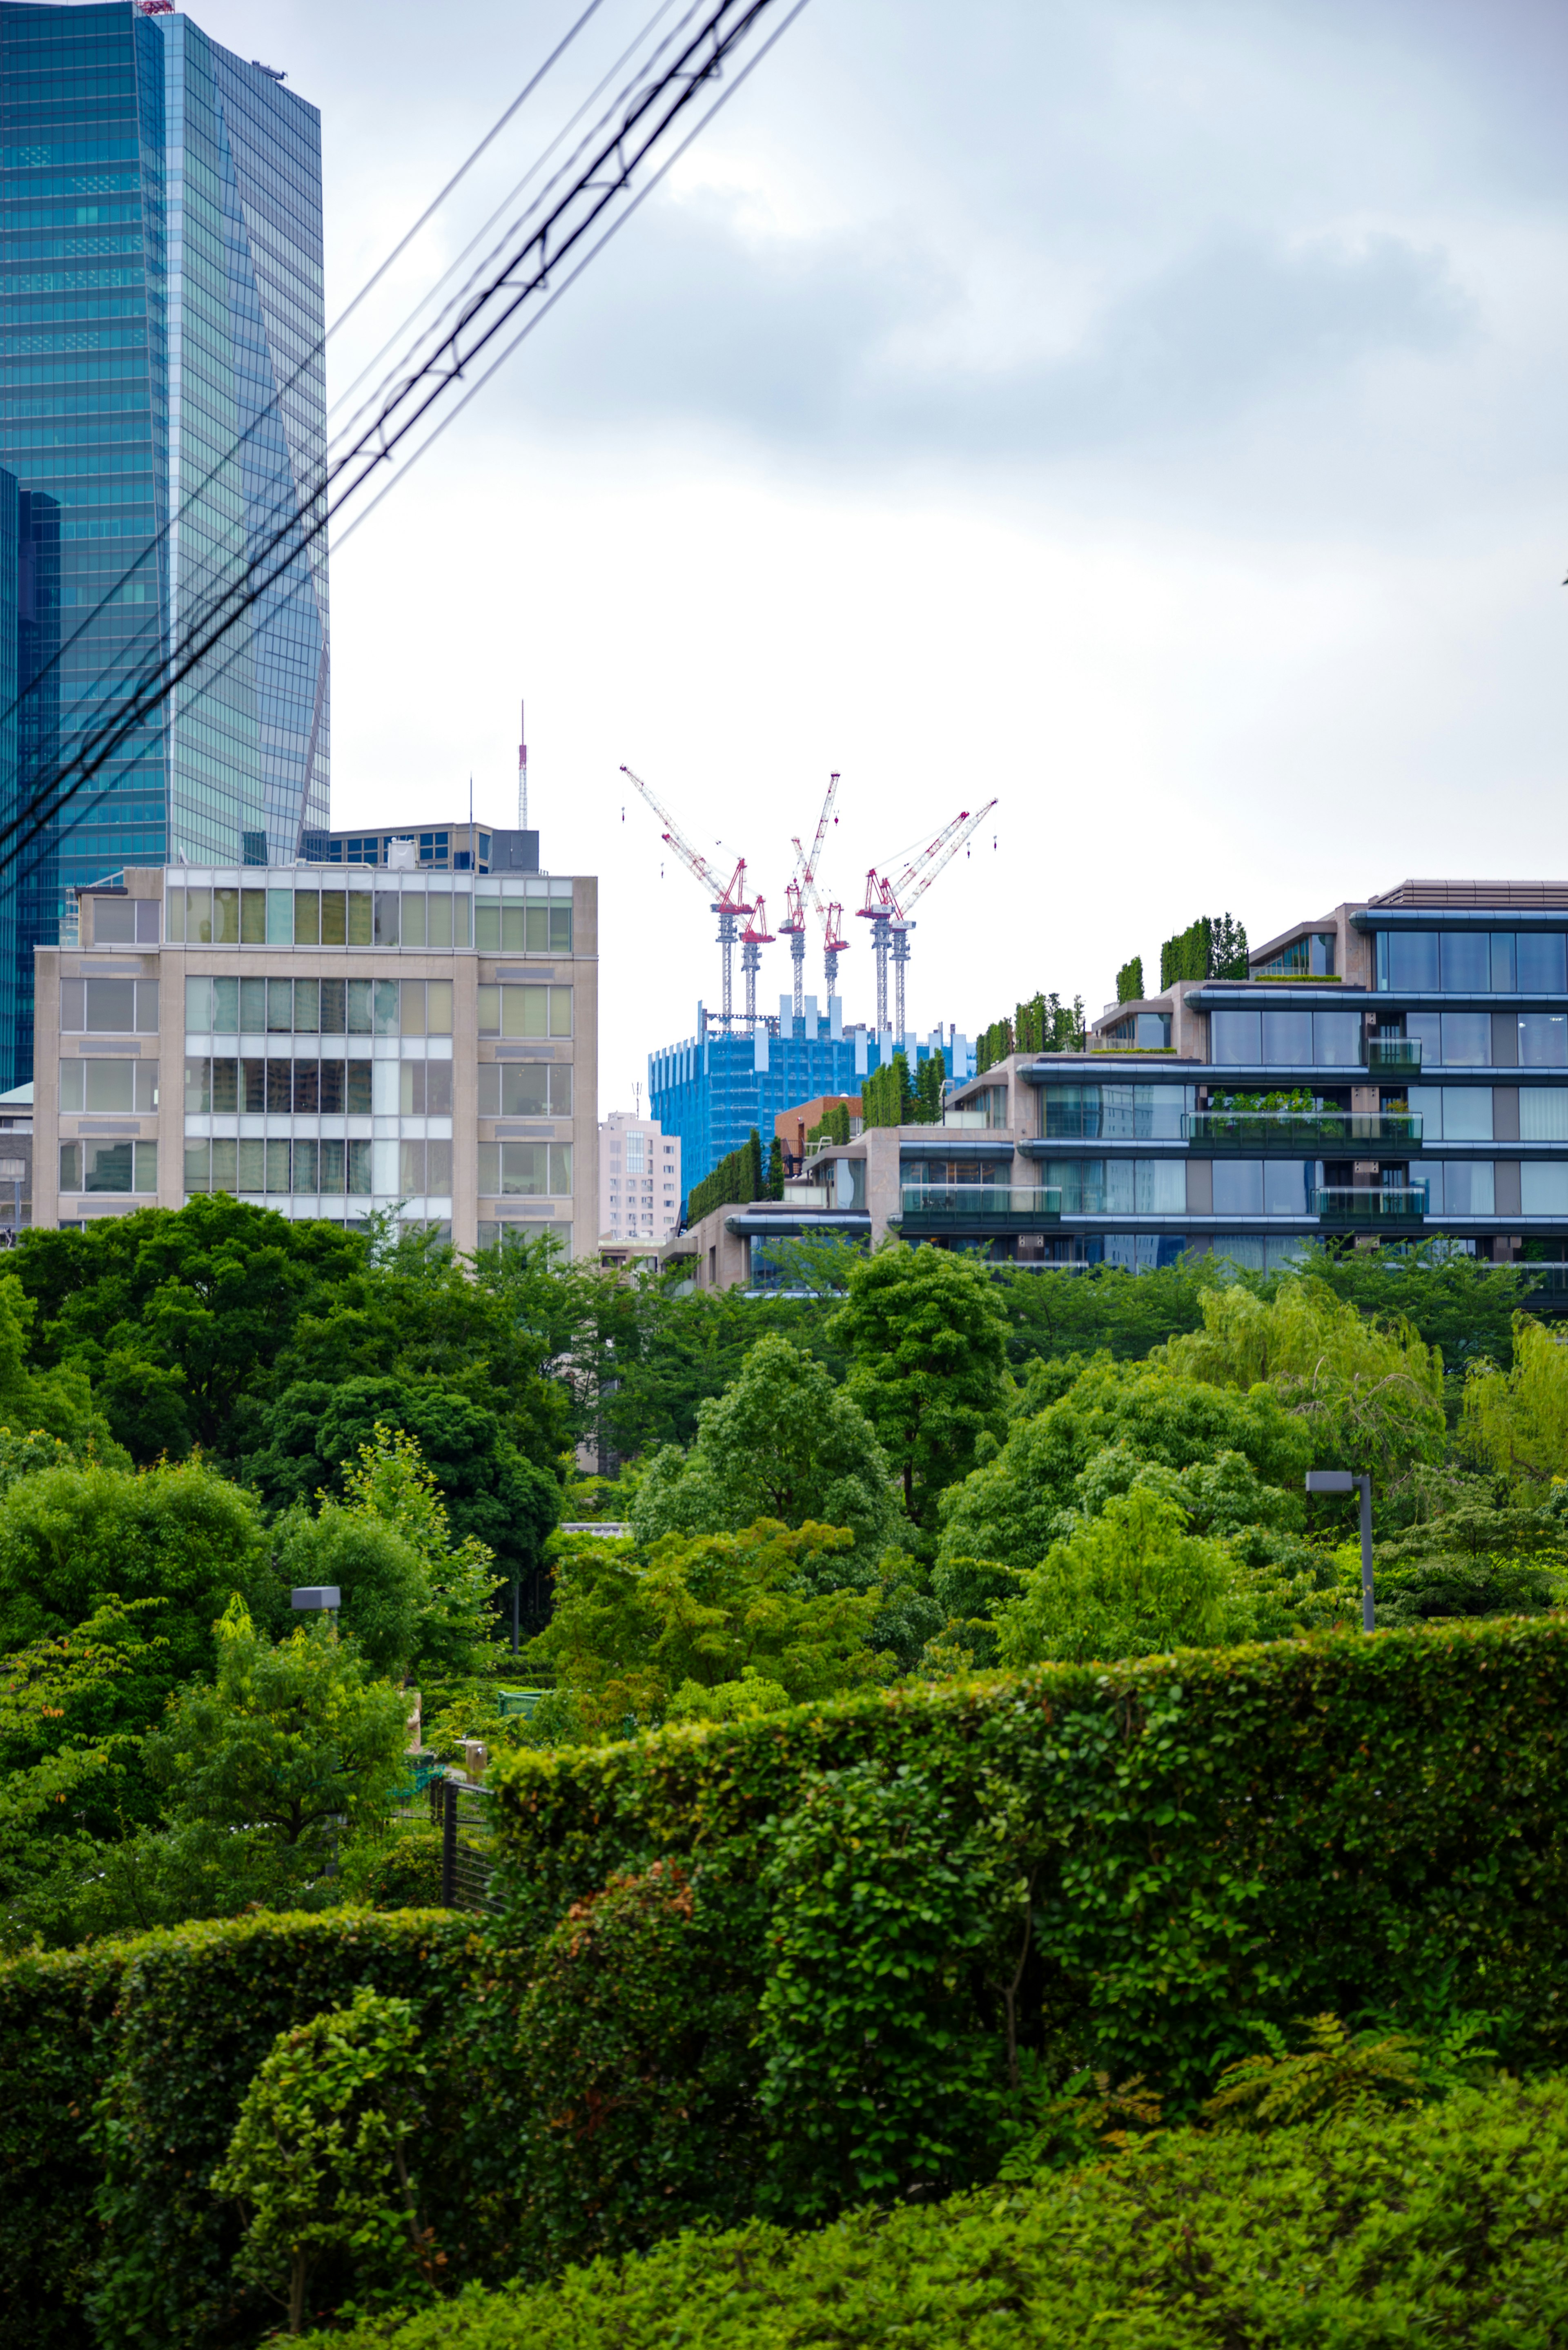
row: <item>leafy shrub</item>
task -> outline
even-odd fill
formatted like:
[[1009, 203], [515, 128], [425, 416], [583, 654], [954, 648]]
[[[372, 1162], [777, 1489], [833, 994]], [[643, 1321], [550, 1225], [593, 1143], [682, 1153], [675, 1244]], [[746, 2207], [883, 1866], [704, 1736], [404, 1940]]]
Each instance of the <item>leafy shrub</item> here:
[[[1019, 1999], [1019, 2035], [1056, 2080], [1081, 2070], [1147, 2075], [1179, 2120], [1195, 2111], [1224, 2067], [1303, 2013], [1385, 2013], [1395, 2029], [1425, 2024], [1429, 1984], [1441, 1980], [1448, 2006], [1501, 2015], [1499, 2047], [1510, 2064], [1568, 2057], [1568, 1832], [1558, 1794], [1568, 1682], [1568, 1624], [1550, 1617], [1294, 1641], [1149, 1659], [1108, 1669], [1055, 1665], [992, 1679], [913, 1688], [594, 1749], [519, 1752], [493, 1766], [511, 1926], [526, 1946], [614, 1875], [701, 1855], [705, 1886], [760, 1888], [777, 1848], [778, 1826], [834, 1774], [865, 1764], [928, 1776], [961, 1839], [997, 1814], [1001, 1791], [1024, 1821], [1011, 1869], [1032, 1879], [1032, 1953]], [[974, 2017], [992, 2036], [994, 2080], [1006, 2082], [1005, 2014], [983, 1975], [971, 1988]], [[972, 1896], [1002, 1933], [1014, 1879], [977, 1873]], [[767, 1912], [752, 1911], [758, 1979]]]
[[1027, 1905], [1005, 1819], [977, 1821], [924, 1773], [867, 1762], [825, 1773], [781, 1825], [763, 1882], [772, 1907], [760, 2037], [766, 2058], [761, 2101], [773, 2124], [773, 2155], [780, 2175], [774, 2199], [803, 2215], [982, 2174], [992, 2147], [1001, 2087], [992, 2018], [973, 1997], [973, 1976], [989, 1971], [1012, 1909], [1014, 1942], [1021, 1940]]
[[357, 1839], [348, 1845], [339, 1864], [342, 1888], [348, 1900], [377, 1910], [439, 1908], [441, 1900], [441, 1836], [437, 1829], [421, 1825], [400, 1825], [383, 1837]]
[[[413, 2002], [421, 2033], [443, 2048], [456, 2030], [465, 1998], [480, 2006], [496, 1963], [474, 1939], [472, 1921], [448, 1914], [339, 1912], [320, 1916], [263, 1915], [16, 1960], [0, 1969], [0, 2139], [7, 2191], [0, 2209], [0, 2342], [8, 2350], [67, 2350], [105, 2339], [130, 2350], [164, 2350], [254, 2336], [271, 2318], [265, 2302], [234, 2279], [239, 2224], [209, 2182], [228, 2147], [248, 2085], [280, 2033], [348, 2002], [362, 1983]], [[446, 2064], [431, 2106], [434, 2224], [459, 2275], [490, 2268], [454, 2153], [472, 2147], [470, 2175], [485, 2190], [497, 2131], [484, 2080], [465, 2064], [455, 2078]]]
[[1252, 2122], [1256, 2125], [1293, 2124], [1386, 2105], [1414, 2103], [1422, 2087], [1418, 2043], [1408, 2033], [1371, 2031], [1354, 2033], [1336, 2016], [1324, 2013], [1308, 2020], [1306, 2049], [1292, 2054], [1280, 2045], [1237, 2061], [1223, 2071], [1216, 2094], [1206, 2102], [1205, 2111], [1212, 2119]]
[[234, 2272], [285, 2308], [291, 2336], [303, 2332], [309, 2283], [323, 2258], [335, 2254], [349, 2262], [356, 2299], [363, 2305], [425, 2298], [437, 2256], [429, 2229], [421, 2224], [409, 2145], [423, 2117], [421, 2090], [427, 2075], [412, 2002], [361, 1986], [348, 2007], [334, 2009], [282, 2033], [247, 2088], [225, 2157], [210, 2178], [213, 2192], [237, 2200], [246, 2218]]
[[339, 2350], [660, 2350], [679, 2341], [711, 2350], [856, 2350], [873, 2341], [915, 2350], [1037, 2344], [1057, 2350], [1223, 2350], [1435, 2341], [1554, 2350], [1568, 2335], [1568, 2083], [1509, 2083], [1402, 2114], [1350, 2115], [1325, 2125], [1266, 2133], [1178, 2130], [1120, 2159], [927, 2205], [859, 2212], [815, 2233], [797, 2235], [758, 2222], [723, 2235], [688, 2233], [639, 2259], [574, 2269], [548, 2286], [471, 2296], [405, 2324], [331, 2336]]
[[733, 2220], [752, 2209], [761, 2158], [755, 2095], [758, 2064], [750, 2043], [757, 1989], [744, 1970], [749, 1938], [735, 1936], [732, 1907], [709, 1894], [701, 1873], [658, 1861], [643, 1872], [614, 1877], [601, 1892], [575, 1904], [541, 1949], [515, 2026], [527, 2142], [514, 2150], [527, 2192], [521, 2244], [523, 2265], [539, 2274], [569, 2259], [639, 2245], [682, 2224]]

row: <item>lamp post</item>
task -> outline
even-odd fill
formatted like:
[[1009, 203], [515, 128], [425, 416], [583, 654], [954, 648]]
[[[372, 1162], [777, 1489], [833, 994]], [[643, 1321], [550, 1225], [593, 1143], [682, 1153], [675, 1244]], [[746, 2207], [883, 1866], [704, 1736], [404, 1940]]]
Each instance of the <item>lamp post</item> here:
[[1360, 1534], [1362, 1575], [1363, 1630], [1369, 1634], [1375, 1629], [1371, 1503], [1372, 1482], [1370, 1474], [1334, 1470], [1309, 1471], [1304, 1481], [1307, 1493], [1345, 1495], [1358, 1489], [1360, 1499]]
[[341, 1595], [339, 1586], [298, 1586], [291, 1589], [291, 1607], [297, 1611], [326, 1612], [334, 1621], [340, 1607]]

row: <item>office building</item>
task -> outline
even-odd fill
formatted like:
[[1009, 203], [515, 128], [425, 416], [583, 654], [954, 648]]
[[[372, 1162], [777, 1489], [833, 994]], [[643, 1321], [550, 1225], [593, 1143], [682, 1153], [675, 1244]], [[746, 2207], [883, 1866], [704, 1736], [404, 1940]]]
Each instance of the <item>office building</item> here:
[[974, 1047], [954, 1029], [938, 1027], [924, 1037], [843, 1026], [840, 999], [832, 998], [826, 1016], [818, 1012], [816, 997], [807, 994], [803, 1018], [793, 1017], [791, 997], [781, 996], [779, 1016], [760, 1022], [755, 1033], [726, 1033], [710, 1024], [701, 1006], [696, 1037], [650, 1055], [649, 1064], [649, 1108], [666, 1136], [679, 1139], [688, 1192], [757, 1128], [766, 1152], [779, 1114], [815, 1097], [858, 1095], [865, 1077], [903, 1050], [912, 1075], [934, 1050], [942, 1052], [947, 1077], [961, 1081], [974, 1072]]
[[545, 875], [475, 877], [417, 866], [398, 867], [129, 868], [120, 885], [80, 891], [74, 941], [38, 950], [34, 1222], [71, 1225], [153, 1203], [175, 1209], [198, 1192], [234, 1192], [290, 1216], [356, 1223], [378, 1210], [441, 1229], [461, 1251], [552, 1231], [566, 1253], [593, 1252], [599, 1233], [597, 1107], [597, 881]]
[[31, 1076], [33, 947], [54, 942], [71, 886], [185, 858], [199, 868], [287, 863], [328, 819], [328, 641], [326, 536], [306, 546], [325, 450], [319, 117], [275, 68], [234, 56], [161, 0], [65, 6], [0, 0], [0, 185], [7, 267], [0, 339], [5, 414], [0, 419], [0, 707], [22, 691], [17, 722], [0, 743], [0, 822], [31, 803], [130, 685], [188, 638], [223, 591], [265, 562], [276, 576], [233, 632], [119, 748], [72, 804], [67, 817], [12, 854], [0, 920], [0, 1087]]
[[1048, 1269], [1111, 1264], [1145, 1272], [1206, 1252], [1261, 1272], [1285, 1266], [1312, 1241], [1386, 1248], [1429, 1239], [1487, 1260], [1568, 1267], [1568, 883], [1412, 880], [1291, 927], [1253, 953], [1248, 978], [1179, 983], [1153, 997], [1108, 1008], [1080, 1053], [1013, 1055], [953, 1092], [943, 1128], [878, 1129], [817, 1154], [784, 1201], [715, 1210], [690, 1237], [696, 1280], [767, 1286], [776, 1279], [777, 1243], [801, 1232], [838, 1230], [872, 1246], [888, 1232]]
[[437, 871], [537, 873], [540, 837], [536, 829], [509, 830], [468, 819], [456, 823], [402, 826], [374, 830], [306, 831], [301, 849], [304, 860], [335, 866], [411, 864]]
[[617, 1110], [598, 1126], [599, 1193], [603, 1223], [600, 1241], [663, 1243], [678, 1227], [682, 1197], [680, 1140], [663, 1136], [658, 1121]]

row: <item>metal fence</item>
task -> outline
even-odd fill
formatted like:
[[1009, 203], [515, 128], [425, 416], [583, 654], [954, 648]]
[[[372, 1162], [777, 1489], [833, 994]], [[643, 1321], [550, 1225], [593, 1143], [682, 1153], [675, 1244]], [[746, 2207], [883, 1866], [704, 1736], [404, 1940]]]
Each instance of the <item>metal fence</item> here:
[[447, 1776], [431, 1782], [430, 1791], [433, 1820], [441, 1835], [441, 1906], [481, 1913], [498, 1907], [492, 1892], [496, 1866], [493, 1832], [493, 1797], [489, 1789]]

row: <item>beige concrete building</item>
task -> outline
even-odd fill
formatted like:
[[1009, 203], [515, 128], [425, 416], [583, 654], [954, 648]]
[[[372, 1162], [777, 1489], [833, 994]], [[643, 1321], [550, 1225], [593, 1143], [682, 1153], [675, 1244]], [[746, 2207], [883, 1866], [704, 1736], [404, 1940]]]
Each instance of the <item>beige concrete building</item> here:
[[221, 1190], [294, 1216], [354, 1223], [377, 1210], [441, 1228], [463, 1252], [514, 1232], [556, 1232], [567, 1253], [591, 1252], [598, 1237], [596, 879], [438, 870], [419, 867], [410, 847], [406, 867], [127, 869], [121, 885], [80, 891], [77, 939], [36, 951], [34, 1223], [63, 1226]]
[[616, 1110], [598, 1126], [599, 1188], [604, 1242], [663, 1243], [677, 1229], [682, 1195], [680, 1139], [664, 1136], [658, 1120]]

